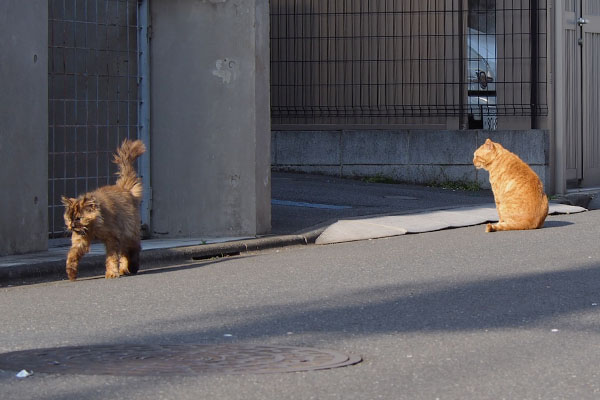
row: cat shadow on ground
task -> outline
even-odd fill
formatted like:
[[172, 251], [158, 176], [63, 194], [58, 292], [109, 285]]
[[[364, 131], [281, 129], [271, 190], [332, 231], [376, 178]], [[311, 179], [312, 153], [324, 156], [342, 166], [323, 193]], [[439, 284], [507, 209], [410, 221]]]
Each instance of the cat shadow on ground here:
[[221, 257], [217, 257], [209, 259], [199, 260], [194, 260], [189, 262], [177, 264], [172, 264], [161, 266], [162, 265], [148, 267], [147, 269], [140, 269], [138, 275], [148, 275], [172, 272], [175, 271], [180, 271], [192, 269], [205, 267], [211, 265], [217, 264], [231, 260], [233, 258], [237, 259], [242, 257], [244, 258], [253, 257], [255, 256], [242, 256], [238, 255], [232, 255]]
[[546, 221], [543, 226], [542, 229], [554, 228], [558, 228], [570, 225], [573, 225], [573, 222], [565, 221], [558, 221], [554, 220], [552, 221]]
[[[205, 260], [191, 261], [183, 263], [174, 263], [162, 265], [155, 265], [144, 268], [143, 264], [136, 275], [127, 275], [121, 276], [117, 279], [125, 279], [132, 278], [136, 276], [142, 276], [159, 274], [177, 271], [181, 271], [205, 267], [214, 264], [221, 263], [227, 259], [221, 258], [213, 260]], [[83, 273], [81, 277], [78, 277], [77, 281], [96, 280], [103, 280], [106, 278], [102, 275], [94, 274], [92, 271], [87, 273]]]

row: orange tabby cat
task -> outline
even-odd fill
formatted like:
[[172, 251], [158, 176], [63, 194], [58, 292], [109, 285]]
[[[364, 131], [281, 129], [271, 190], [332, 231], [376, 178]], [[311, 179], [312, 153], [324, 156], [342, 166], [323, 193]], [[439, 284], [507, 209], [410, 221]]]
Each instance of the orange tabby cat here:
[[67, 257], [66, 269], [69, 280], [76, 280], [79, 260], [89, 251], [92, 240], [97, 239], [105, 243], [106, 251], [106, 278], [115, 278], [125, 274], [136, 274], [139, 268], [140, 238], [140, 218], [139, 207], [142, 196], [142, 186], [141, 179], [137, 176], [133, 163], [145, 150], [145, 146], [140, 140], [132, 141], [126, 139], [117, 151], [113, 161], [118, 165], [118, 179], [114, 185], [105, 186], [75, 198], [62, 197], [62, 201], [65, 206], [65, 212], [64, 217], [67, 228], [72, 232], [71, 247]]
[[473, 163], [478, 169], [483, 168], [489, 172], [489, 179], [494, 196], [499, 218], [499, 222], [495, 224], [487, 224], [486, 232], [509, 230], [517, 230], [536, 229], [542, 227], [548, 212], [548, 199], [544, 192], [543, 185], [540, 179], [532, 169], [516, 155], [507, 150], [501, 145], [492, 141], [488, 138], [485, 143], [475, 151]]

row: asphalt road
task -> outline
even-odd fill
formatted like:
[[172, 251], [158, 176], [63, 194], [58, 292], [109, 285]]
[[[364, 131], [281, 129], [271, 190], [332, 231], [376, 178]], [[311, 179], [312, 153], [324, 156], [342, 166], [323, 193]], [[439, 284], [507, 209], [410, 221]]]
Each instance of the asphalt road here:
[[[433, 208], [441, 208], [471, 205], [495, 202], [490, 190], [468, 191], [447, 189], [439, 187], [430, 187], [406, 184], [393, 184], [371, 183], [359, 180], [316, 175], [274, 172], [272, 176], [272, 233], [277, 235], [297, 233], [327, 222], [343, 218], [391, 213], [398, 214]], [[307, 203], [313, 207], [294, 207], [289, 204]]]
[[600, 210], [585, 213], [550, 217], [542, 230], [485, 234], [481, 226], [336, 245], [289, 247], [229, 258], [209, 260], [186, 266], [169, 266], [119, 280], [89, 279], [0, 288], [0, 352], [46, 347], [101, 344], [137, 344], [240, 343], [300, 346], [329, 349], [364, 357], [359, 365], [323, 371], [260, 375], [209, 375], [163, 378], [112, 376], [52, 375], [38, 373], [19, 381], [13, 371], [0, 371], [0, 398], [7, 399], [483, 399], [596, 399], [600, 397], [600, 249], [598, 245]]

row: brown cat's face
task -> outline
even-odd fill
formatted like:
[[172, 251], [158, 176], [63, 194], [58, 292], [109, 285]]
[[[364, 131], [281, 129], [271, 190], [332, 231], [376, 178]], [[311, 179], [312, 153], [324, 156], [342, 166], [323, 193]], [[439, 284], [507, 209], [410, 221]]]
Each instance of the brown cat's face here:
[[477, 169], [486, 168], [494, 159], [496, 157], [498, 144], [493, 142], [488, 138], [485, 143], [478, 148], [474, 153], [473, 163]]
[[65, 224], [68, 230], [83, 235], [87, 234], [91, 224], [99, 217], [99, 209], [94, 199], [85, 196], [81, 196], [77, 199], [71, 198], [67, 198], [63, 196], [61, 199], [63, 204], [65, 205], [65, 212], [64, 216]]

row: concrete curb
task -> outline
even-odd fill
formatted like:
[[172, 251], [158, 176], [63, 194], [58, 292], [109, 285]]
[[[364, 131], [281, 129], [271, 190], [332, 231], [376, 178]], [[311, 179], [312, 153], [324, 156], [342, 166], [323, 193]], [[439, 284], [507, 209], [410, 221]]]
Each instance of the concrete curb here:
[[[143, 250], [140, 256], [142, 266], [140, 271], [150, 268], [155, 268], [165, 263], [182, 262], [190, 262], [217, 257], [230, 256], [252, 251], [257, 251], [289, 246], [313, 244], [324, 228], [322, 228], [295, 235], [270, 236], [236, 241], [193, 246]], [[19, 285], [60, 280], [66, 280], [64, 260], [51, 260], [28, 265], [20, 265], [0, 268], [0, 286]], [[104, 263], [105, 259], [104, 255], [85, 255], [80, 263], [80, 277], [86, 277], [103, 275], [105, 270]]]

